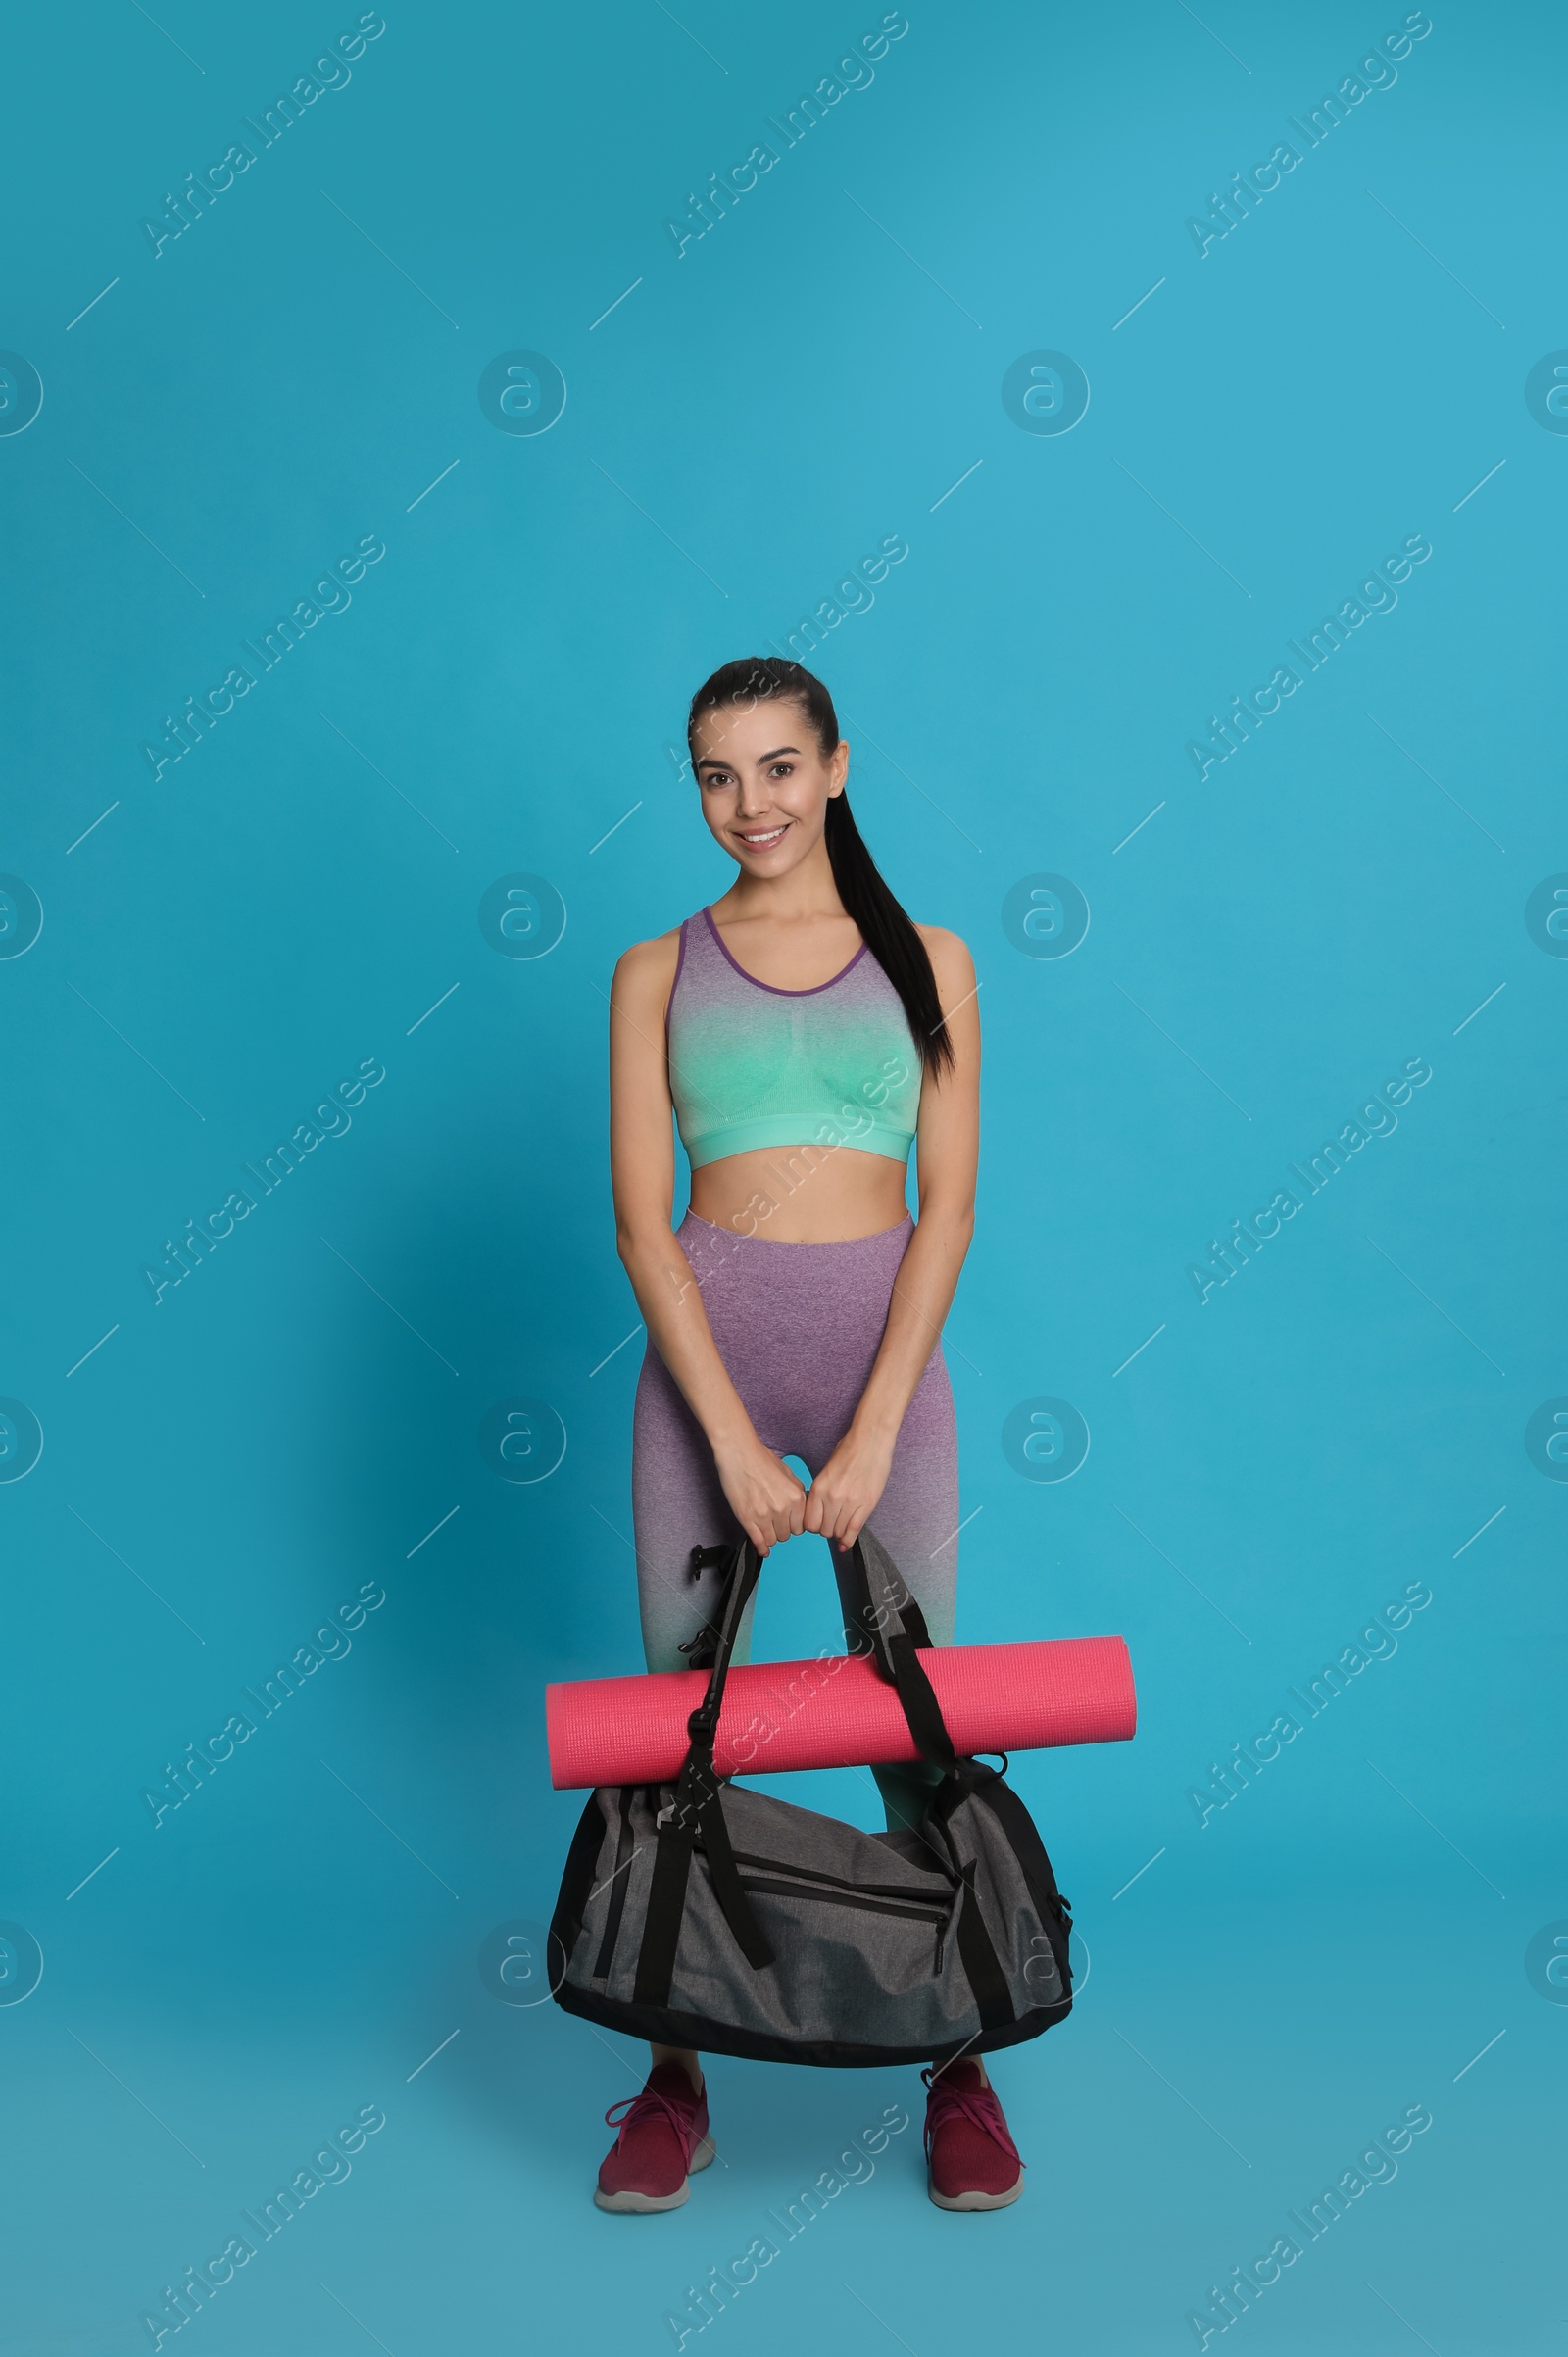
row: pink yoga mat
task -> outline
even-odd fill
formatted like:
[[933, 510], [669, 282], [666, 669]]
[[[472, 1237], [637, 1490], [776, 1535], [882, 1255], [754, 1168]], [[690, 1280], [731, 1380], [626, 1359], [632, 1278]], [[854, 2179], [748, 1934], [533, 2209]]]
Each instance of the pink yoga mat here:
[[[1136, 1725], [1136, 1696], [1125, 1640], [1108, 1636], [924, 1649], [919, 1653], [959, 1755], [1131, 1739]], [[817, 1660], [740, 1667], [729, 1673], [715, 1745], [715, 1765], [722, 1775], [908, 1761], [918, 1757], [895, 1693], [864, 1657], [831, 1656]], [[704, 1698], [708, 1673], [692, 1671], [547, 1685], [547, 1738], [555, 1789], [673, 1781], [688, 1749], [687, 1720]]]

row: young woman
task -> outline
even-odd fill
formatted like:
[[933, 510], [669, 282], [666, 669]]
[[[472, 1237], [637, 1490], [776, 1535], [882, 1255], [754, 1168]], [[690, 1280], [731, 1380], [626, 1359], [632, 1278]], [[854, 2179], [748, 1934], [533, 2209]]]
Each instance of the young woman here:
[[[805, 1531], [847, 1550], [867, 1523], [892, 1553], [938, 1645], [953, 1643], [958, 1509], [955, 1413], [939, 1337], [971, 1237], [978, 1136], [979, 1037], [972, 959], [956, 935], [911, 922], [874, 866], [844, 796], [850, 755], [826, 688], [794, 662], [756, 658], [725, 664], [696, 693], [687, 735], [705, 824], [740, 870], [730, 891], [670, 933], [628, 949], [615, 969], [611, 1020], [612, 1165], [619, 1250], [649, 1332], [633, 1420], [633, 1500], [642, 1628], [649, 1670], [683, 1669], [715, 1599], [719, 1571], [690, 1578], [692, 1548], [750, 1538], [761, 1552]], [[688, 2199], [688, 2175], [713, 2158], [699, 2056], [656, 2045], [646, 2089], [628, 2101], [594, 2198], [607, 2210], [662, 2211]], [[1022, 2192], [1022, 2166], [981, 2061], [971, 2057], [927, 2074], [929, 2192], [944, 2208], [1000, 2208]], [[916, 1824], [936, 1770], [875, 1767], [889, 1827]], [[672, 1110], [692, 1167], [691, 1207], [674, 1234]], [[906, 1160], [915, 1146], [920, 1220], [906, 1210]], [[789, 1454], [809, 1468], [808, 1489], [782, 1460]], [[733, 1659], [749, 1655], [750, 1607]]]

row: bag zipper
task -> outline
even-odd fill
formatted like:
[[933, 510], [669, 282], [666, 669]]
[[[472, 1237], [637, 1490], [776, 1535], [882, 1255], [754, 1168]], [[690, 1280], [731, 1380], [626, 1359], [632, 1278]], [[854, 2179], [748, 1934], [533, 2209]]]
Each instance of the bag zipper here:
[[[934, 1894], [930, 1902], [923, 1901], [923, 1894], [907, 1885], [888, 1885], [846, 1880], [818, 1870], [735, 1849], [734, 1854], [738, 1864], [760, 1867], [768, 1871], [823, 1884], [838, 1890], [868, 1892], [893, 1898], [910, 1897], [922, 1903], [939, 1904]], [[942, 1866], [930, 1870], [951, 1887], [953, 1879]]]
[[749, 1892], [818, 1901], [931, 1924], [935, 1935], [933, 1977], [940, 1976], [946, 1941], [964, 1892], [961, 1885], [951, 1905], [902, 1903], [904, 1893], [897, 1899], [868, 1896], [864, 1890], [847, 1887], [822, 1888], [803, 1880], [775, 1881], [754, 1875], [742, 1875], [742, 1887]]
[[969, 1887], [966, 1879], [960, 1879], [955, 1891], [952, 1903], [937, 1931], [934, 1975], [940, 1975], [946, 1942], [953, 1934], [956, 1925], [958, 1914]]
[[733, 1851], [738, 1867], [760, 1867], [792, 1880], [777, 1885], [742, 1877], [743, 1888], [760, 1890], [763, 1894], [807, 1897], [932, 1922], [935, 1933], [933, 1977], [940, 1977], [948, 1939], [952, 1936], [964, 1893], [965, 1879], [947, 1876], [940, 1864], [932, 1869], [933, 1875], [943, 1875], [953, 1891], [951, 1899], [925, 1901], [906, 1886], [854, 1883], [824, 1872], [737, 1850]]

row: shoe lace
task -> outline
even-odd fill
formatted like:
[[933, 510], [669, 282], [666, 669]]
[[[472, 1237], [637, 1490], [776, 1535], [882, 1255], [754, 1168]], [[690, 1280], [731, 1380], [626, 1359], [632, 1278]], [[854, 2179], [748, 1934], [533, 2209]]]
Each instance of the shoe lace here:
[[605, 2114], [606, 2124], [618, 2127], [617, 2147], [624, 2141], [628, 2130], [662, 2116], [674, 2132], [681, 2145], [684, 2161], [689, 2162], [698, 2139], [695, 2105], [690, 2108], [674, 2102], [656, 2090], [645, 2088], [638, 2093], [611, 2106]]
[[957, 2115], [988, 2135], [1009, 2159], [1022, 2166], [1021, 2157], [1008, 2132], [999, 2100], [990, 2087], [968, 2089], [949, 2084], [931, 2067], [920, 2073], [929, 2092], [924, 2134], [925, 2150], [928, 2161], [936, 2134]]

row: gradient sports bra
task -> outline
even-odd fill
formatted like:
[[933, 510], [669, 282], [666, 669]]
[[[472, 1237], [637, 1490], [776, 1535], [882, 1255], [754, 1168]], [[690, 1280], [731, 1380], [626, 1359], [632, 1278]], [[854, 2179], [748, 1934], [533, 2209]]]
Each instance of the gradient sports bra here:
[[914, 1138], [921, 1083], [921, 1062], [898, 993], [865, 943], [839, 974], [813, 989], [791, 992], [759, 981], [737, 964], [707, 908], [682, 923], [678, 960], [666, 1014], [669, 1083], [679, 1134], [693, 1169], [749, 1150], [803, 1145], [845, 1146], [906, 1162]]

